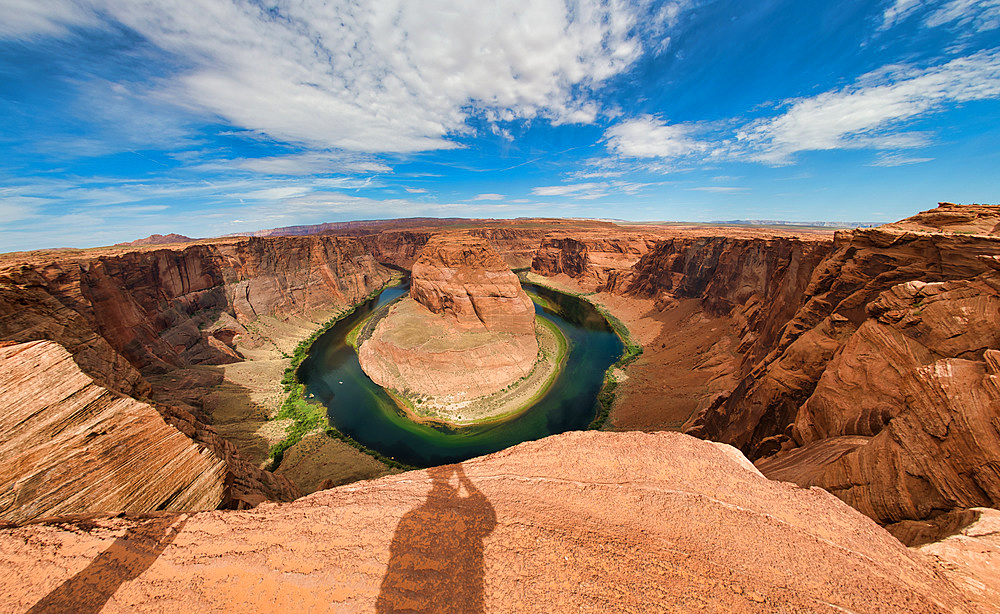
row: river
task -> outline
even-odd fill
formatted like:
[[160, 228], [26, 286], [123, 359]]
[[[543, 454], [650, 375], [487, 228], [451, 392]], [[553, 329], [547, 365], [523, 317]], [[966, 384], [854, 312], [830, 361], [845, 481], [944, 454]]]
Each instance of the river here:
[[298, 371], [299, 380], [305, 385], [306, 396], [327, 406], [329, 422], [342, 432], [368, 447], [405, 464], [424, 467], [456, 462], [497, 451], [521, 442], [571, 430], [584, 430], [595, 415], [597, 397], [606, 369], [622, 355], [623, 345], [600, 314], [585, 300], [524, 283], [525, 290], [544, 298], [535, 304], [536, 313], [557, 325], [571, 345], [563, 370], [548, 392], [525, 412], [504, 421], [456, 428], [418, 423], [407, 418], [384, 391], [361, 370], [356, 352], [345, 340], [348, 332], [379, 307], [408, 291], [408, 286], [389, 288], [332, 327], [314, 343]]

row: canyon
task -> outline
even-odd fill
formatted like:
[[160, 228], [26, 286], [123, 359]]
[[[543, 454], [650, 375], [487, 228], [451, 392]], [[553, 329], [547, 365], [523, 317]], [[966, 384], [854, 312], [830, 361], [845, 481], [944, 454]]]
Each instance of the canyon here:
[[[1, 580], [4, 609], [15, 611], [63, 599], [76, 578], [114, 575], [95, 563], [119, 556], [147, 561], [121, 589], [108, 578], [107, 611], [123, 611], [154, 602], [173, 610], [301, 599], [344, 612], [406, 603], [393, 582], [414, 583], [412, 568], [394, 566], [393, 534], [418, 510], [415, 543], [438, 540], [448, 523], [466, 523], [439, 500], [458, 497], [470, 510], [472, 604], [508, 611], [573, 608], [759, 611], [985, 611], [1000, 606], [996, 509], [1000, 502], [1000, 206], [944, 204], [897, 223], [848, 231], [548, 220], [417, 220], [278, 230], [258, 236], [0, 255], [0, 351], [4, 458], [14, 459], [0, 477], [0, 559], [8, 570], [45, 580], [17, 590], [13, 574]], [[513, 290], [511, 268], [523, 269], [529, 281], [582, 296], [621, 322], [643, 348], [635, 360], [614, 370], [605, 431], [557, 435], [452, 467], [390, 475], [393, 470], [321, 430], [307, 433], [275, 467], [268, 454], [291, 423], [276, 418], [285, 395], [280, 381], [298, 344], [325, 323], [390, 283], [402, 268], [413, 273], [410, 303], [455, 328], [527, 335], [535, 317], [529, 300]], [[448, 262], [477, 253], [473, 277], [463, 279]], [[291, 572], [304, 583], [293, 591], [281, 578]]]

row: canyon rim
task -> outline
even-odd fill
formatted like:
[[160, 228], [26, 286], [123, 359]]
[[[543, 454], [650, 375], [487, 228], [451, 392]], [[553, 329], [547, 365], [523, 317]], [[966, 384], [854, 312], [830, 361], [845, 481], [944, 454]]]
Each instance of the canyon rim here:
[[[537, 220], [425, 222], [396, 230], [388, 222], [339, 232], [130, 245], [85, 251], [11, 253], [2, 256], [0, 299], [4, 467], [0, 548], [4, 610], [17, 611], [98, 600], [105, 611], [207, 609], [230, 603], [258, 611], [286, 601], [345, 612], [428, 603], [455, 587], [417, 570], [438, 560], [458, 561], [466, 610], [550, 611], [553, 606], [610, 610], [643, 605], [654, 610], [800, 611], [833, 607], [857, 611], [988, 611], [1000, 603], [995, 571], [1000, 547], [992, 530], [1000, 497], [996, 319], [1000, 309], [1000, 207], [944, 205], [890, 225], [845, 231], [724, 226], [626, 225], [580, 220], [544, 229]], [[410, 291], [382, 315], [358, 353], [386, 334], [401, 309], [420, 309], [422, 335], [438, 317], [455, 332], [529, 338], [526, 364], [536, 361], [535, 313], [511, 269], [528, 264], [525, 279], [590, 301], [643, 350], [610, 369], [596, 411], [608, 411], [601, 432], [560, 434], [442, 470], [406, 471], [336, 433], [336, 425], [288, 412], [288, 369], [302, 341], [412, 270]], [[433, 385], [461, 385], [459, 372], [431, 377]], [[400, 584], [419, 588], [420, 597], [388, 588]], [[293, 434], [295, 438], [277, 458], [269, 453]], [[360, 557], [318, 546], [337, 542]], [[288, 573], [304, 582], [291, 591]]]

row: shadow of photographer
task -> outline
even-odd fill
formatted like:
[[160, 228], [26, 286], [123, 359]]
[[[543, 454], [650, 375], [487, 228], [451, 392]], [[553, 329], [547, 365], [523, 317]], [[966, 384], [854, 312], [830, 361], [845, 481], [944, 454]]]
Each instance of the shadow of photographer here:
[[[437, 612], [464, 613], [484, 612], [484, 540], [496, 527], [495, 510], [487, 499], [467, 477], [461, 464], [429, 468], [432, 485], [425, 502], [402, 517], [396, 529], [390, 549], [389, 566], [382, 583], [376, 606], [378, 613], [410, 612], [433, 613]], [[453, 477], [457, 478], [457, 484], [452, 483]]]
[[121, 585], [136, 578], [149, 568], [178, 534], [187, 521], [187, 516], [171, 515], [156, 517], [128, 529], [125, 534], [117, 539], [85, 568], [49, 593], [29, 610], [28, 614], [56, 613], [95, 614], [100, 611]]

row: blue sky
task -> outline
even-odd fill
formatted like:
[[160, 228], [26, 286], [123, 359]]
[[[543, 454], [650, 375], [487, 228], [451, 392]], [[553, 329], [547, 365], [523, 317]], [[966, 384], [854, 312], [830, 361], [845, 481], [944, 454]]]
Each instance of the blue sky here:
[[997, 203], [1000, 190], [1000, 0], [675, 1], [561, 0], [474, 2], [467, 0], [280, 1], [178, 0], [0, 0], [0, 251], [109, 244], [158, 232], [200, 237], [295, 224], [413, 216], [505, 217], [543, 216], [696, 221], [748, 219], [891, 221], [934, 206], [938, 200]]

